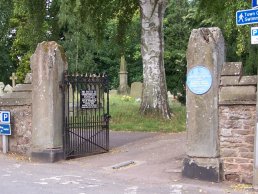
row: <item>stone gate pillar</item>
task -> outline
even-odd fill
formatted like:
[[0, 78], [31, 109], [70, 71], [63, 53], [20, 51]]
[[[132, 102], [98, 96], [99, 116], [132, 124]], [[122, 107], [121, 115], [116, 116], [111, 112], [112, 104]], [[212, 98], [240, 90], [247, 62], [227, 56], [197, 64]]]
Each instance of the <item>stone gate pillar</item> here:
[[220, 164], [219, 157], [218, 106], [218, 96], [220, 72], [225, 59], [224, 39], [220, 29], [218, 28], [200, 28], [192, 31], [189, 41], [187, 55], [187, 86], [186, 93], [187, 97], [186, 101], [187, 115], [187, 157], [184, 161], [183, 175], [191, 178], [195, 178], [212, 181], [219, 181], [219, 174]]
[[63, 98], [60, 86], [62, 79], [64, 70], [67, 70], [67, 63], [63, 49], [55, 42], [43, 42], [38, 45], [36, 50], [31, 58], [32, 80], [32, 140], [31, 153], [32, 159], [38, 159], [42, 161], [51, 162], [63, 158], [62, 147], [62, 138], [63, 116]]

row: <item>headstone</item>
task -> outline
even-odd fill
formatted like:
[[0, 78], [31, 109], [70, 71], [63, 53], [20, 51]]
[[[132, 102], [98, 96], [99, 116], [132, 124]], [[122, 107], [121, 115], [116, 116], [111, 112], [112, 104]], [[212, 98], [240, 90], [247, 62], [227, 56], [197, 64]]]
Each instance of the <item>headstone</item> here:
[[13, 87], [8, 84], [8, 85], [5, 86], [4, 91], [6, 93], [11, 93], [13, 89]]
[[220, 178], [219, 143], [218, 127], [218, 102], [219, 80], [221, 69], [225, 59], [225, 54], [224, 39], [220, 29], [218, 28], [200, 28], [192, 31], [189, 41], [187, 55], [187, 88], [186, 92], [187, 98], [186, 97], [187, 119], [187, 153], [188, 157], [184, 160], [184, 164], [183, 175], [192, 178], [196, 178], [218, 182]]
[[118, 91], [113, 89], [114, 90], [110, 90], [109, 93], [110, 95], [114, 95], [118, 93]]
[[0, 95], [1, 97], [4, 93], [3, 92], [3, 90], [5, 86], [3, 82], [0, 82]]
[[130, 96], [136, 98], [140, 98], [140, 100], [142, 96], [143, 84], [140, 82], [133, 82], [131, 85], [131, 87]]
[[24, 81], [24, 84], [31, 84], [32, 82], [32, 73], [27, 73]]
[[118, 90], [118, 94], [127, 95], [129, 93], [130, 89], [128, 85], [128, 74], [126, 64], [125, 57], [123, 56], [122, 55], [121, 60], [120, 66], [119, 79], [120, 82]]
[[175, 100], [175, 96], [170, 93], [172, 92], [168, 91], [167, 93], [168, 97], [168, 99]]
[[11, 75], [10, 80], [12, 80], [12, 87], [15, 87], [16, 81], [18, 79], [15, 73], [12, 73], [12, 77]]
[[43, 42], [38, 45], [35, 52], [31, 58], [32, 80], [32, 148], [31, 153], [32, 159], [48, 162], [53, 162], [62, 158], [63, 158], [62, 148], [63, 112], [63, 98], [62, 91], [59, 84], [62, 83], [63, 73], [67, 68], [67, 61], [62, 47], [55, 42]]

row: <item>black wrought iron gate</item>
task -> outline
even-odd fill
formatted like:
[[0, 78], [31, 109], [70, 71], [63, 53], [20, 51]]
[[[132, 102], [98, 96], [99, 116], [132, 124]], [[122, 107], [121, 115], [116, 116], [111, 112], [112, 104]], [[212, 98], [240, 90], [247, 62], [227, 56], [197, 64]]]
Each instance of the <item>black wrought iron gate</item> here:
[[109, 151], [109, 100], [108, 77], [105, 75], [69, 75], [66, 71], [64, 74], [64, 122], [63, 141], [64, 157], [67, 158], [105, 152]]

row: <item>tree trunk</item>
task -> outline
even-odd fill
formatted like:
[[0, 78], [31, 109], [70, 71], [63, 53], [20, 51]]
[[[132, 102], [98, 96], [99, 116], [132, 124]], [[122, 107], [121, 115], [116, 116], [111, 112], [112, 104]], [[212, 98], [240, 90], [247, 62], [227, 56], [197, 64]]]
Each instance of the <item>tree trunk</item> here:
[[141, 105], [141, 112], [145, 114], [149, 114], [148, 113], [162, 116], [164, 118], [169, 119], [171, 115], [168, 104], [167, 89], [165, 74], [164, 61], [164, 48], [163, 25], [163, 21], [165, 9], [167, 4], [167, 0], [140, 0], [141, 16], [142, 35], [141, 36], [141, 50], [143, 62], [143, 93]]

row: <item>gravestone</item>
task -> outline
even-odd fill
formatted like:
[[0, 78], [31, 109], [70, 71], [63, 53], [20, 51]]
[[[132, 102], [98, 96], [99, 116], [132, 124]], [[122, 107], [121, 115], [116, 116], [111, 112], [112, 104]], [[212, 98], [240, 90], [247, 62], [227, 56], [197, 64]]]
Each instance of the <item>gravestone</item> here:
[[67, 68], [67, 61], [62, 47], [55, 42], [43, 42], [38, 45], [35, 52], [31, 58], [32, 80], [32, 144], [31, 153], [32, 159], [47, 162], [53, 162], [62, 158], [63, 158], [62, 146], [63, 114], [63, 97], [60, 83], [62, 83], [63, 73]]
[[129, 93], [130, 89], [128, 85], [128, 74], [126, 64], [125, 57], [123, 56], [122, 55], [121, 60], [120, 66], [119, 79], [120, 82], [118, 90], [118, 94], [127, 95]]
[[218, 28], [200, 28], [192, 31], [189, 41], [187, 53], [187, 87], [186, 91], [187, 99], [186, 97], [187, 119], [187, 153], [188, 157], [184, 160], [184, 164], [183, 175], [189, 177], [218, 182], [220, 179], [220, 166], [219, 153], [218, 112], [218, 96], [220, 72], [225, 59], [225, 54], [224, 39], [220, 29]]
[[11, 93], [13, 91], [13, 87], [8, 84], [8, 85], [5, 86], [4, 91], [6, 93]]
[[5, 86], [3, 82], [0, 82], [0, 96], [2, 96], [4, 94], [3, 90]]
[[137, 99], [141, 99], [142, 97], [143, 84], [140, 82], [133, 82], [131, 85], [131, 87], [130, 96], [135, 98]]
[[32, 82], [32, 73], [27, 73], [24, 81], [24, 84], [31, 84]]
[[109, 91], [109, 94], [112, 95], [116, 95], [118, 92], [119, 91], [113, 89]]
[[172, 95], [170, 91], [167, 92], [168, 98], [168, 99], [173, 100], [175, 100], [175, 96], [173, 94]]

